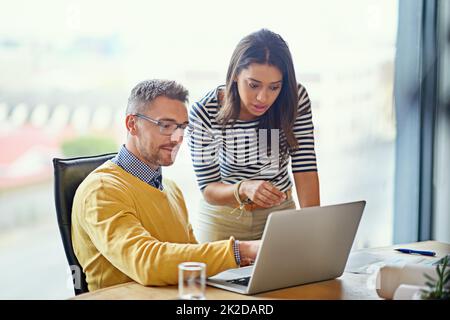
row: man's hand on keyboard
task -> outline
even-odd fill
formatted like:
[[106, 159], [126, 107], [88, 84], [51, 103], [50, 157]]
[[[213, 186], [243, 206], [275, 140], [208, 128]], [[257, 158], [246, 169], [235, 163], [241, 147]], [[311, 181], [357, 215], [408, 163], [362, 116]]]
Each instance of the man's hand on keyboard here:
[[260, 244], [260, 240], [255, 240], [257, 241], [239, 241], [239, 249], [241, 260], [241, 265], [239, 266], [247, 266], [253, 264], [256, 259], [256, 256], [259, 249]]

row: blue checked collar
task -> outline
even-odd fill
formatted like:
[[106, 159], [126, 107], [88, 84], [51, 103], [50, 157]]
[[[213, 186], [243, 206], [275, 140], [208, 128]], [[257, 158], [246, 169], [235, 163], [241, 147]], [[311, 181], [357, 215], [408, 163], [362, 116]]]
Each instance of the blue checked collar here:
[[162, 172], [160, 167], [155, 171], [146, 164], [141, 161], [124, 146], [123, 144], [118, 153], [111, 161], [119, 166], [127, 172], [143, 181], [148, 184], [160, 190], [163, 190], [162, 179]]

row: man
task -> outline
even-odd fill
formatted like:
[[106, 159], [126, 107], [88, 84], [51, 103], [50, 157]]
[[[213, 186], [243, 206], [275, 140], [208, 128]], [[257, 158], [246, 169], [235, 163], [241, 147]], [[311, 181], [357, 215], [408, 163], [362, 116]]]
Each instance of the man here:
[[84, 270], [90, 291], [134, 280], [142, 285], [169, 285], [177, 283], [177, 268], [179, 263], [187, 261], [206, 262], [208, 277], [227, 269], [248, 264], [255, 259], [260, 241], [237, 241], [232, 237], [227, 240], [198, 244], [188, 219], [188, 215], [183, 195], [174, 182], [162, 177], [161, 167], [172, 165], [183, 139], [183, 134], [188, 124], [188, 118], [186, 106], [188, 91], [174, 81], [160, 80], [150, 80], [139, 83], [132, 91], [128, 101], [125, 124], [128, 132], [126, 144], [122, 146], [116, 157], [97, 168], [82, 182], [75, 194], [72, 213], [72, 240], [75, 253]]

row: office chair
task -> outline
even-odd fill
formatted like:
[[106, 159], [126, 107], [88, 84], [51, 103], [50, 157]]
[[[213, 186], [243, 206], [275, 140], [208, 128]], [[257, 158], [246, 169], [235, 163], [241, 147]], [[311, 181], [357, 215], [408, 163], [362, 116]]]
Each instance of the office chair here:
[[54, 188], [55, 204], [58, 223], [65, 252], [73, 277], [75, 296], [89, 291], [86, 281], [85, 275], [74, 253], [71, 238], [71, 219], [73, 199], [76, 191], [81, 182], [85, 179], [88, 174], [106, 161], [112, 158], [117, 154], [113, 153], [101, 155], [63, 159], [53, 158], [54, 174]]

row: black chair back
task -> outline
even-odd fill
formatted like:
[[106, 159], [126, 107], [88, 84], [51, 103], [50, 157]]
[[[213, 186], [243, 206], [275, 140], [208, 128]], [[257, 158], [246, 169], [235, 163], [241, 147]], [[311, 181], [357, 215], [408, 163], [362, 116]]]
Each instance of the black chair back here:
[[78, 187], [87, 176], [91, 172], [106, 161], [114, 157], [117, 153], [112, 153], [95, 156], [82, 157], [63, 159], [53, 158], [54, 174], [54, 189], [55, 203], [58, 223], [66, 256], [71, 270], [74, 283], [74, 290], [76, 295], [87, 292], [88, 290], [85, 275], [74, 253], [71, 238], [71, 219], [73, 199], [76, 191]]

